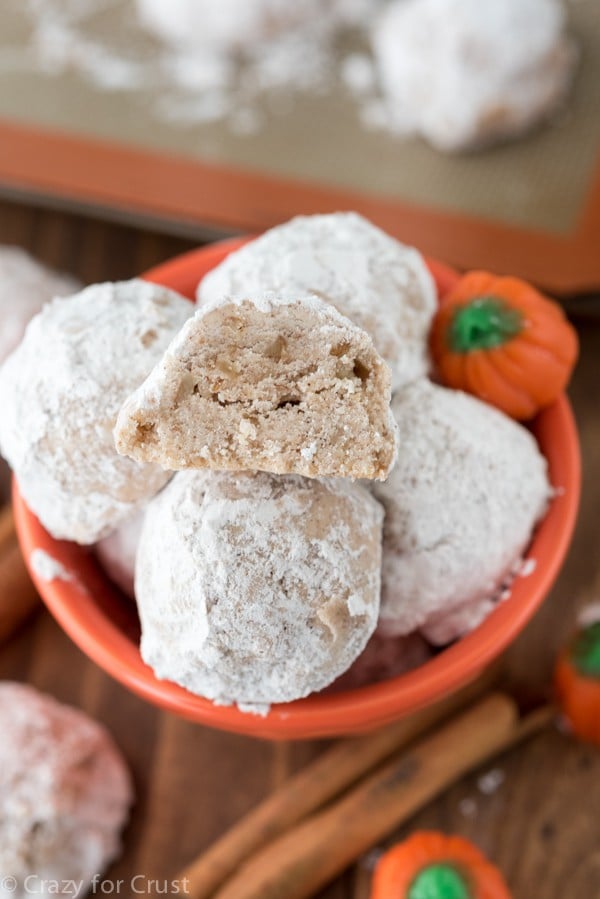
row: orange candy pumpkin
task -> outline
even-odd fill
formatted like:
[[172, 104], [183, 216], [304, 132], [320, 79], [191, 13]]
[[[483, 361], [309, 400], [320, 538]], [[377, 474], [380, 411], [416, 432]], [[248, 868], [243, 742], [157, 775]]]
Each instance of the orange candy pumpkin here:
[[569, 722], [575, 734], [585, 740], [600, 745], [600, 622], [596, 622], [578, 632], [567, 648], [563, 650], [558, 659], [555, 670], [555, 688], [559, 705]]
[[501, 874], [472, 843], [458, 836], [446, 836], [440, 832], [417, 832], [404, 842], [393, 847], [382, 856], [375, 870], [370, 899], [511, 899], [510, 893]]
[[441, 379], [447, 386], [468, 392], [497, 407], [513, 418], [523, 420], [531, 418], [541, 409], [551, 404], [567, 385], [578, 355], [578, 341], [576, 332], [566, 319], [559, 305], [548, 299], [527, 283], [512, 277], [497, 277], [488, 273], [475, 271], [466, 274], [442, 300], [431, 330], [431, 351]]

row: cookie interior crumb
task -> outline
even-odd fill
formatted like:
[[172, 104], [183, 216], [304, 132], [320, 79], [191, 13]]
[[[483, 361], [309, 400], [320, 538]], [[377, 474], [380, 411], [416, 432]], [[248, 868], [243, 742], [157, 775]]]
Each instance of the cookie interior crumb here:
[[394, 461], [396, 448], [395, 425], [390, 412], [390, 371], [374, 348], [370, 336], [316, 297], [298, 300], [227, 300], [201, 311], [184, 328], [146, 382], [129, 399], [121, 410], [115, 431], [117, 450], [138, 460], [155, 461], [169, 469], [206, 468], [221, 470], [261, 470], [279, 474], [296, 473], [310, 477], [329, 476], [385, 479]]

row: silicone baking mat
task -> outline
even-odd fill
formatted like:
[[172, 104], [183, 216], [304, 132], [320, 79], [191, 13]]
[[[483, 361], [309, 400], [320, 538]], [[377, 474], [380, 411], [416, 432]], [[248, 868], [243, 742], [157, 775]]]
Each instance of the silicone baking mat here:
[[[338, 65], [308, 91], [274, 88], [244, 93], [247, 84], [238, 85], [245, 102], [224, 114], [213, 89], [191, 90], [185, 78], [168, 76], [160, 45], [138, 28], [132, 4], [122, 0], [2, 0], [0, 7], [0, 181], [7, 187], [147, 218], [193, 232], [202, 226], [222, 231], [259, 230], [298, 213], [355, 207], [396, 235], [455, 265], [517, 272], [561, 293], [600, 288], [600, 0], [578, 0], [569, 4], [572, 29], [580, 46], [581, 58], [570, 103], [552, 123], [515, 142], [478, 153], [446, 157], [416, 139], [405, 139], [363, 125], [358, 99], [340, 79]], [[197, 70], [191, 74], [201, 81], [207, 74]], [[336, 53], [349, 55], [348, 47], [337, 48]]]

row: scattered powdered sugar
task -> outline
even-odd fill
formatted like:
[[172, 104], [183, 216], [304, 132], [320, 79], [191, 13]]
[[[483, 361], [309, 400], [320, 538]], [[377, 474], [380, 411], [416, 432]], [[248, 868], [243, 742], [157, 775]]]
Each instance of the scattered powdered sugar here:
[[262, 129], [266, 114], [275, 114], [279, 106], [285, 110], [296, 95], [307, 92], [327, 93], [336, 80], [340, 60], [337, 37], [348, 29], [364, 27], [374, 0], [302, 0], [302, 4], [278, 0], [226, 0], [222, 4], [210, 0], [173, 3], [144, 0], [10, 0], [29, 30], [29, 41], [23, 49], [7, 45], [0, 50], [0, 69], [7, 71], [36, 71], [51, 77], [74, 73], [100, 91], [137, 94], [158, 119], [183, 126], [225, 120], [233, 133], [248, 134]]
[[579, 611], [577, 618], [577, 622], [580, 627], [584, 628], [600, 622], [600, 601], [596, 601], [588, 604]]
[[345, 58], [342, 63], [341, 70], [342, 79], [348, 88], [353, 92], [357, 94], [365, 94], [374, 89], [376, 75], [371, 58], [365, 54], [359, 53], [352, 53]]
[[478, 806], [476, 800], [470, 797], [466, 797], [459, 801], [458, 808], [460, 813], [465, 819], [472, 820], [476, 818], [478, 813]]
[[[38, 72], [50, 78], [74, 74], [101, 92], [127, 92], [159, 121], [183, 128], [222, 121], [233, 134], [246, 135], [261, 131], [270, 117], [287, 113], [301, 94], [324, 95], [340, 84], [355, 100], [359, 122], [367, 129], [382, 129], [402, 137], [420, 130], [441, 146], [451, 140], [468, 142], [480, 119], [499, 130], [497, 108], [508, 108], [506, 131], [517, 130], [563, 100], [576, 54], [570, 41], [563, 36], [558, 0], [506, 0], [494, 8], [510, 7], [509, 16], [489, 17], [490, 5], [472, 0], [400, 0], [388, 4], [375, 0], [190, 0], [6, 0], [22, 18], [30, 37], [25, 46], [0, 45], [0, 72]], [[524, 24], [516, 14], [522, 6], [530, 8]], [[525, 82], [526, 90], [512, 89], [516, 77]], [[402, 27], [404, 14], [417, 22]], [[535, 32], [537, 41], [518, 39]], [[459, 103], [455, 85], [462, 77]], [[423, 8], [411, 17], [411, 7]], [[508, 45], [510, 54], [497, 50]]]
[[48, 553], [40, 548], [35, 548], [30, 555], [30, 564], [34, 572], [41, 580], [49, 582], [56, 579], [67, 581], [73, 581], [73, 575], [63, 564]]
[[270, 704], [260, 703], [247, 703], [239, 702], [235, 704], [241, 713], [255, 715], [261, 717], [266, 717], [269, 713], [271, 708]]
[[492, 795], [497, 792], [500, 787], [504, 782], [506, 777], [505, 772], [500, 769], [496, 768], [480, 776], [477, 781], [477, 785], [479, 790], [482, 794], [487, 796]]
[[527, 577], [531, 575], [536, 570], [537, 564], [536, 559], [532, 558], [527, 558], [522, 561], [519, 567], [518, 571], [518, 575], [522, 577]]

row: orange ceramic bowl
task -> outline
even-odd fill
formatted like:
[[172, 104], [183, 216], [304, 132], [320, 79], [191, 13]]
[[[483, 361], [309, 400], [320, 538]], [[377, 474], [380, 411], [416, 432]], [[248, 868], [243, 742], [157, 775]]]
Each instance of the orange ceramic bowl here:
[[[532, 428], [549, 463], [552, 484], [559, 490], [547, 514], [534, 536], [527, 556], [537, 562], [531, 575], [517, 578], [508, 599], [499, 605], [480, 627], [420, 667], [404, 675], [368, 687], [327, 695], [316, 694], [300, 701], [274, 705], [266, 718], [239, 712], [236, 707], [220, 707], [169, 682], [158, 680], [143, 662], [138, 649], [139, 625], [134, 604], [120, 594], [101, 570], [92, 553], [76, 544], [52, 539], [22, 501], [16, 483], [14, 487], [14, 509], [17, 529], [26, 561], [37, 547], [60, 561], [74, 575], [71, 580], [42, 581], [30, 571], [47, 606], [68, 635], [101, 668], [147, 701], [194, 721], [220, 729], [271, 739], [333, 737], [365, 731], [399, 718], [444, 697], [472, 680], [510, 644], [541, 604], [556, 577], [568, 548], [576, 517], [580, 487], [580, 466], [577, 433], [567, 398], [563, 397], [537, 417]], [[192, 299], [199, 279], [245, 241], [235, 239], [185, 254], [150, 271], [145, 278], [172, 288]], [[441, 296], [453, 285], [458, 275], [440, 263], [429, 263]]]

